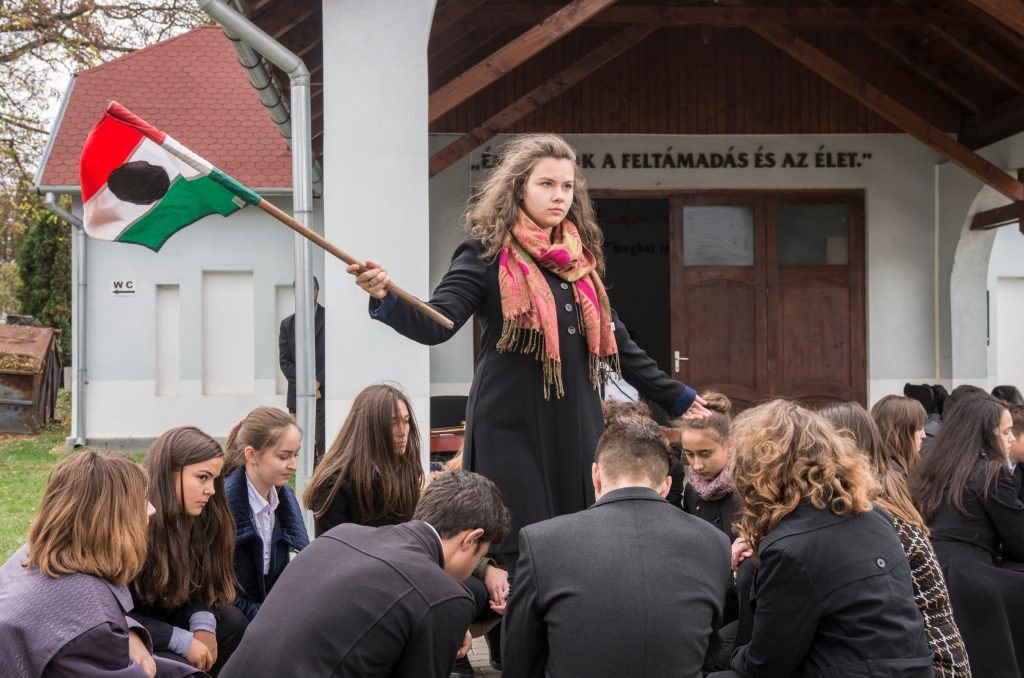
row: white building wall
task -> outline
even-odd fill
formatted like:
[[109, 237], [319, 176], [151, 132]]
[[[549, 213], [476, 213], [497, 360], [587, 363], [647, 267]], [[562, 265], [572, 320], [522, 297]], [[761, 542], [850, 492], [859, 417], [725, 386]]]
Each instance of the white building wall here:
[[[397, 285], [422, 298], [428, 294], [429, 236], [427, 117], [427, 45], [434, 7], [434, 0], [407, 0], [403, 2], [366, 2], [362, 0], [325, 0], [323, 15], [324, 51], [325, 168], [324, 179], [326, 237], [356, 257], [375, 260], [386, 267]], [[324, 287], [331, 290], [334, 307], [327, 315], [328, 348], [326, 369], [329, 391], [325, 408], [328, 443], [345, 418], [356, 395], [368, 384], [389, 380], [399, 382], [410, 397], [424, 435], [424, 450], [428, 450], [429, 349], [405, 338], [367, 316], [367, 295], [356, 287], [340, 262], [328, 261]]]
[[[1018, 258], [1021, 251], [1016, 227], [1007, 226], [997, 230], [970, 231], [970, 222], [975, 213], [1008, 204], [1008, 199], [947, 161], [939, 169], [939, 191], [941, 242], [940, 273], [944, 331], [951, 338], [947, 344], [949, 353], [943, 360], [944, 378], [951, 387], [963, 384], [973, 384], [988, 389], [1000, 382], [996, 342], [988, 340], [989, 329], [1000, 309], [992, 308], [993, 317], [989, 318], [987, 292], [994, 290], [994, 277], [1024, 274], [1024, 259]], [[1011, 171], [1024, 167], [1024, 132], [980, 150], [979, 154], [998, 166]]]
[[[249, 208], [227, 218], [212, 215], [175, 234], [157, 254], [139, 246], [86, 239], [86, 433], [89, 444], [107, 444], [139, 449], [168, 428], [191, 424], [216, 437], [222, 437], [249, 411], [260, 404], [284, 407], [284, 396], [278, 392], [278, 288], [292, 285], [292, 231], [260, 210]], [[203, 394], [204, 334], [208, 343], [207, 353], [219, 347], [219, 333], [204, 332], [204, 277], [208, 274], [235, 273], [248, 280], [249, 299], [240, 298], [230, 330], [240, 338], [237, 354], [245, 353], [252, 369], [248, 381], [219, 395]], [[113, 295], [112, 283], [116, 280], [134, 282], [134, 295]], [[314, 257], [314, 271], [323, 279], [323, 256]], [[323, 224], [322, 205], [315, 205], [314, 224]], [[290, 210], [290, 198], [271, 200], [285, 211]], [[321, 290], [321, 301], [330, 304], [329, 290]], [[208, 320], [223, 324], [227, 318], [217, 317]], [[81, 203], [75, 203], [74, 212], [81, 214]], [[234, 364], [232, 375], [245, 369]]]
[[[934, 241], [933, 168], [939, 157], [926, 146], [904, 135], [746, 136], [568, 135], [567, 139], [582, 153], [592, 153], [596, 167], [583, 170], [590, 189], [649, 189], [682, 190], [861, 189], [865, 190], [867, 269], [866, 286], [868, 403], [890, 393], [901, 393], [905, 382], [933, 382], [934, 373], [934, 322], [933, 245]], [[447, 268], [449, 257], [463, 235], [458, 217], [480, 172], [481, 153], [497, 150], [505, 137], [499, 137], [431, 180], [431, 282], [435, 285]], [[431, 380], [434, 393], [467, 392], [472, 376], [472, 330], [464, 329], [458, 339], [431, 350]], [[711, 169], [622, 169], [622, 154], [667, 152], [747, 154], [747, 167]], [[860, 167], [815, 168], [816, 154], [824, 152], [856, 152]], [[787, 151], [798, 161], [802, 152], [808, 168], [783, 168], [779, 166]], [[754, 154], [774, 153], [775, 168], [754, 168]], [[455, 135], [432, 135], [432, 153], [454, 139]], [[605, 154], [611, 154], [616, 168], [601, 168]]]

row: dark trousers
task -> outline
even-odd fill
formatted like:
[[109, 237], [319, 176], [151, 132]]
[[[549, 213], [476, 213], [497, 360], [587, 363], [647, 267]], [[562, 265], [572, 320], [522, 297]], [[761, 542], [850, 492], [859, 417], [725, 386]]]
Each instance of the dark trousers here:
[[[315, 423], [314, 452], [314, 467], [318, 464], [325, 451], [325, 407], [323, 399], [316, 400]], [[296, 415], [296, 409], [289, 409], [289, 414]]]
[[[217, 624], [216, 638], [218, 646], [217, 651], [217, 660], [209, 672], [210, 676], [216, 676], [240, 643], [246, 628], [249, 623], [243, 612], [233, 605], [225, 605], [214, 612]], [[163, 620], [179, 628], [188, 628], [188, 609], [184, 608], [179, 612], [171, 615]], [[170, 651], [158, 651], [153, 654], [160, 657], [188, 664], [187, 659]]]

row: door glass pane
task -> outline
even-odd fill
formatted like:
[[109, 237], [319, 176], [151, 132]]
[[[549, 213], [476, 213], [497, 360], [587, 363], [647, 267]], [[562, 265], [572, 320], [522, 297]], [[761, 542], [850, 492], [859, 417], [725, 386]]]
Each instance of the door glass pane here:
[[753, 208], [748, 206], [685, 206], [684, 211], [684, 266], [754, 266], [754, 219]]
[[781, 204], [778, 213], [778, 246], [779, 266], [816, 266], [847, 265], [849, 260], [849, 209], [847, 204]]

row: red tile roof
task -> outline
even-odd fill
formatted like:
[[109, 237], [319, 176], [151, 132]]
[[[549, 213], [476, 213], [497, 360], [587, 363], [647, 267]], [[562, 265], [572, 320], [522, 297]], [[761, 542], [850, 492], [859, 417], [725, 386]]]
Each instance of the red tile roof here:
[[291, 154], [286, 142], [249, 83], [245, 69], [238, 62], [232, 45], [219, 27], [206, 26], [78, 73], [49, 154], [38, 184], [43, 187], [79, 186], [79, 157], [88, 132], [101, 117], [108, 100], [114, 100], [251, 188], [291, 188]]

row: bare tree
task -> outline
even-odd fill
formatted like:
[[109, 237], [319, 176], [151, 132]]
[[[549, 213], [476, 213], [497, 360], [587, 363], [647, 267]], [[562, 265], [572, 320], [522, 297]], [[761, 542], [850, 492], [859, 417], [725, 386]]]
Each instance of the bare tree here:
[[0, 0], [0, 262], [14, 260], [26, 226], [40, 218], [41, 201], [28, 190], [47, 137], [64, 86], [72, 73], [189, 30], [207, 20], [192, 0], [124, 0], [120, 2], [104, 2], [89, 0]]

